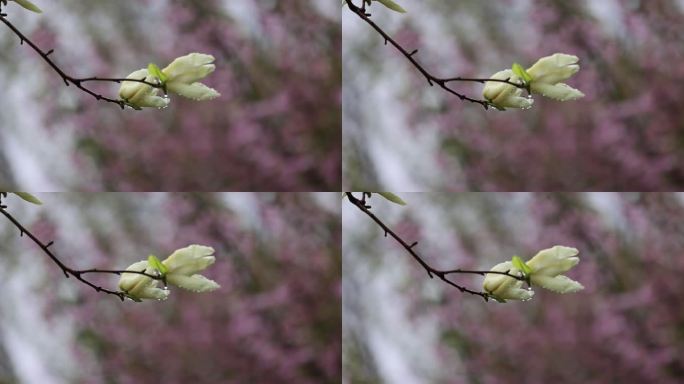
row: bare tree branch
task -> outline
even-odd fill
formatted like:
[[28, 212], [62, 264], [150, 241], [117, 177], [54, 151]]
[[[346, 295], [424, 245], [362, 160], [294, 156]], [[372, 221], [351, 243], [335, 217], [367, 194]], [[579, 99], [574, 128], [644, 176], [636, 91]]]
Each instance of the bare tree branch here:
[[484, 276], [487, 274], [496, 274], [505, 275], [518, 280], [525, 281], [524, 277], [511, 274], [509, 271], [503, 272], [476, 270], [455, 269], [445, 270], [437, 269], [431, 266], [416, 252], [415, 248], [419, 242], [414, 242], [410, 243], [406, 241], [391, 229], [379, 218], [371, 211], [371, 206], [367, 204], [366, 199], [370, 197], [372, 193], [363, 192], [360, 199], [356, 197], [350, 192], [346, 192], [345, 194], [350, 203], [351, 203], [369, 217], [384, 231], [384, 235], [391, 237], [405, 249], [407, 253], [425, 269], [430, 278], [438, 277], [439, 279], [463, 292], [482, 297], [487, 302], [491, 296], [487, 292], [472, 290], [449, 279], [449, 275], [460, 274], [472, 274]]
[[115, 83], [128, 82], [136, 82], [145, 84], [155, 88], [163, 89], [163, 85], [153, 82], [149, 82], [144, 79], [135, 79], [119, 78], [99, 77], [95, 76], [82, 78], [74, 77], [68, 74], [56, 64], [56, 62], [50, 57], [55, 51], [51, 49], [46, 51], [39, 47], [9, 21], [6, 14], [2, 12], [2, 1], [0, 1], [0, 22], [4, 23], [16, 36], [18, 36], [22, 45], [25, 43], [35, 51], [62, 79], [67, 87], [72, 84], [82, 91], [90, 95], [99, 101], [103, 101], [116, 104], [123, 109], [126, 105], [125, 100], [110, 98], [102, 95], [88, 88], [84, 84], [88, 82], [111, 82]]
[[450, 83], [457, 82], [474, 82], [483, 84], [487, 82], [499, 82], [509, 84], [518, 88], [526, 89], [524, 84], [513, 82], [508, 79], [503, 80], [498, 79], [472, 78], [459, 76], [446, 78], [435, 76], [424, 67], [415, 57], [418, 52], [417, 48], [410, 51], [401, 45], [371, 19], [371, 15], [366, 10], [366, 4], [362, 1], [362, 6], [357, 6], [350, 0], [345, 0], [346, 4], [351, 11], [375, 30], [384, 40], [385, 44], [390, 44], [404, 56], [426, 79], [430, 86], [437, 85], [449, 93], [456, 96], [462, 100], [481, 105], [487, 110], [492, 104], [488, 101], [483, 99], [475, 99], [455, 90], [450, 87]]
[[93, 283], [83, 277], [83, 275], [90, 274], [111, 274], [120, 275], [124, 273], [137, 274], [142, 275], [157, 280], [163, 280], [163, 277], [159, 275], [149, 274], [143, 271], [114, 270], [93, 268], [93, 269], [78, 270], [71, 268], [64, 264], [50, 248], [54, 245], [54, 241], [45, 243], [23, 225], [7, 211], [7, 206], [2, 204], [2, 198], [7, 196], [7, 192], [0, 192], [0, 213], [6, 217], [19, 231], [22, 238], [26, 234], [62, 271], [67, 279], [72, 275], [79, 281], [97, 290], [95, 291], [117, 296], [123, 301], [127, 296], [126, 292], [107, 289]]

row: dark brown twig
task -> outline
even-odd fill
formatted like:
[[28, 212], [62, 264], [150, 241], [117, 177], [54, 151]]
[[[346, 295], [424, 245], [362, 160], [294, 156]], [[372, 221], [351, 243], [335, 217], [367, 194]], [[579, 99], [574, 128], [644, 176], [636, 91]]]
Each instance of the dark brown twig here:
[[114, 270], [100, 269], [95, 268], [93, 269], [78, 270], [69, 267], [62, 262], [50, 248], [55, 243], [52, 241], [46, 243], [41, 240], [24, 226], [7, 211], [7, 206], [2, 204], [2, 197], [6, 197], [6, 192], [0, 192], [0, 212], [20, 231], [20, 236], [27, 235], [63, 272], [66, 278], [73, 276], [78, 280], [96, 290], [96, 291], [116, 296], [123, 301], [127, 295], [124, 291], [116, 291], [104, 288], [93, 283], [83, 277], [83, 275], [96, 273], [101, 274], [111, 274], [120, 275], [124, 273], [137, 274], [142, 275], [157, 280], [163, 280], [163, 276], [150, 274], [143, 271]]
[[346, 192], [345, 195], [350, 202], [374, 221], [384, 232], [385, 236], [389, 235], [405, 249], [412, 257], [416, 261], [425, 269], [430, 278], [437, 277], [446, 283], [456, 288], [462, 292], [482, 297], [485, 301], [489, 301], [490, 295], [486, 292], [472, 290], [457, 283], [449, 279], [449, 275], [456, 274], [473, 274], [483, 276], [487, 274], [496, 274], [505, 275], [518, 280], [525, 281], [524, 277], [514, 275], [508, 272], [457, 269], [443, 270], [437, 269], [429, 265], [414, 249], [418, 243], [414, 242], [410, 244], [402, 238], [391, 229], [379, 218], [371, 211], [371, 207], [367, 204], [366, 199], [372, 194], [363, 192], [361, 199], [357, 198], [350, 192]]
[[56, 64], [50, 57], [54, 50], [45, 51], [39, 47], [33, 42], [8, 20], [6, 14], [2, 12], [1, 6], [2, 2], [0, 0], [0, 21], [6, 25], [14, 34], [18, 36], [20, 40], [20, 44], [28, 44], [62, 79], [66, 86], [73, 85], [84, 92], [92, 96], [97, 100], [116, 104], [123, 109], [127, 105], [124, 100], [111, 98], [101, 95], [85, 86], [84, 83], [89, 82], [111, 82], [115, 83], [128, 82], [136, 82], [145, 84], [155, 88], [164, 88], [161, 84], [149, 82], [144, 79], [111, 78], [99, 77], [94, 77], [78, 78], [69, 75]]
[[405, 48], [395, 40], [377, 24], [372, 20], [370, 14], [366, 12], [366, 4], [362, 0], [362, 7], [357, 6], [350, 0], [345, 0], [348, 7], [355, 14], [374, 29], [384, 40], [385, 44], [389, 43], [403, 55], [426, 79], [430, 86], [437, 85], [449, 93], [456, 96], [462, 100], [481, 105], [487, 110], [491, 105], [489, 101], [482, 99], [475, 99], [457, 91], [448, 85], [453, 82], [474, 82], [483, 84], [487, 82], [497, 82], [509, 84], [518, 88], [526, 89], [524, 84], [513, 82], [508, 79], [493, 79], [460, 77], [451, 77], [445, 78], [436, 76], [429, 72], [414, 56], [418, 53], [417, 49], [410, 51]]

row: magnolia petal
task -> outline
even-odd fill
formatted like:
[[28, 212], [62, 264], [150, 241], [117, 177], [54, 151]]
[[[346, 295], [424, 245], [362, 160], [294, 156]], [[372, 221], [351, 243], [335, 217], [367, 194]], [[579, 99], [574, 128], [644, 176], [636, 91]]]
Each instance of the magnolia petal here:
[[386, 7], [394, 11], [401, 13], [406, 13], [406, 10], [404, 9], [398, 4], [391, 0], [377, 0], [378, 2], [382, 4]]
[[[495, 298], [502, 300], [530, 300], [535, 293], [530, 290], [522, 288], [523, 282], [512, 277], [500, 274], [486, 274], [483, 284], [483, 290]], [[519, 272], [512, 264], [510, 260], [496, 265], [490, 270], [494, 272], [508, 272], [511, 274], [518, 274]]]
[[[150, 107], [163, 108], [169, 105], [169, 100], [166, 98], [157, 96], [160, 90], [147, 84], [136, 81], [123, 81], [119, 90], [119, 97], [131, 106], [139, 108]], [[144, 68], [133, 72], [127, 76], [127, 79], [154, 81], [154, 79], [149, 76], [148, 70]]]
[[170, 100], [166, 98], [153, 95], [144, 95], [129, 99], [123, 99], [127, 104], [135, 108], [164, 108], [168, 106], [170, 102]]
[[[140, 274], [132, 273], [122, 273], [119, 282], [119, 289], [126, 292], [136, 289], [139, 284], [143, 284], [152, 279]], [[146, 260], [143, 260], [132, 264], [125, 269], [128, 271], [135, 271], [139, 272], [146, 271], [148, 264]]]
[[[159, 284], [159, 281], [141, 274], [133, 273], [122, 273], [119, 282], [119, 289], [127, 294], [129, 297], [140, 300], [145, 299], [151, 299], [164, 300], [168, 297], [169, 293], [167, 290], [158, 288]], [[155, 272], [149, 269], [147, 260], [142, 260], [131, 265], [125, 270], [129, 271], [133, 271], [151, 273]]]
[[507, 290], [502, 296], [497, 295], [493, 295], [497, 298], [507, 300], [519, 300], [523, 301], [530, 300], [534, 295], [534, 291], [522, 288], [522, 282], [519, 282]]
[[166, 67], [161, 72], [168, 77], [167, 82], [176, 82], [189, 84], [199, 81], [207, 76], [215, 70], [215, 66], [213, 63], [215, 59], [212, 55], [197, 53], [190, 53], [190, 54], [177, 58]]
[[215, 262], [215, 258], [213, 255], [214, 251], [213, 247], [198, 245], [195, 244], [175, 251], [162, 262], [168, 269], [168, 274], [175, 274], [190, 275], [203, 270]]
[[504, 108], [512, 108], [527, 109], [531, 108], [534, 103], [534, 100], [526, 97], [518, 96], [523, 92], [520, 90], [518, 90], [517, 95], [510, 97], [503, 103], [502, 102], [500, 106]]
[[[483, 283], [483, 289], [487, 292], [494, 292], [501, 289], [505, 289], [506, 286], [511, 284], [516, 280], [512, 278], [504, 275], [498, 274], [486, 274]], [[511, 262], [507, 261], [498, 264], [491, 268], [491, 271], [496, 272], [503, 272], [510, 271], [514, 268]]]
[[164, 108], [168, 106], [170, 102], [170, 100], [166, 98], [153, 95], [148, 95], [139, 100], [136, 106], [141, 107], [149, 107]]
[[165, 300], [169, 297], [169, 292], [170, 291], [154, 287], [147, 287], [135, 293], [135, 295], [129, 292], [128, 295], [140, 299], [148, 299]]
[[214, 99], [220, 96], [219, 92], [201, 83], [197, 83], [197, 82], [190, 84], [175, 82], [168, 82], [166, 86], [168, 91], [193, 100], [202, 101]]
[[579, 58], [573, 55], [558, 53], [539, 59], [534, 65], [527, 70], [528, 74], [533, 78], [533, 82], [539, 82], [549, 84], [556, 84], [569, 78], [579, 71]]
[[[507, 97], [511, 93], [512, 93], [515, 87], [509, 84], [501, 82], [486, 82], [483, 91], [483, 97], [488, 100], [503, 99]], [[515, 81], [514, 78], [517, 79], [517, 78], [511, 69], [500, 71], [491, 76], [490, 79], [499, 80], [506, 80]]]
[[564, 273], [579, 263], [579, 258], [575, 256], [580, 252], [575, 248], [560, 246], [556, 246], [539, 251], [535, 256], [526, 263], [533, 271], [533, 274], [539, 274], [553, 277], [554, 276]]
[[531, 92], [559, 101], [571, 101], [579, 99], [585, 96], [582, 92], [563, 83], [556, 84], [554, 85], [543, 83], [532, 82], [531, 87]]
[[584, 286], [578, 282], [571, 279], [563, 275], [553, 277], [549, 276], [532, 274], [531, 279], [532, 285], [536, 285], [554, 292], [561, 293], [573, 293], [584, 289]]
[[27, 0], [14, 0], [17, 4], [28, 10], [38, 13], [42, 13], [42, 10], [37, 6], [31, 2]]
[[141, 275], [137, 275], [141, 277], [138, 283], [128, 290], [122, 289], [126, 294], [132, 298], [139, 299], [150, 299], [165, 300], [169, 294], [168, 290], [158, 288], [160, 282]]
[[215, 290], [221, 287], [214, 281], [207, 278], [201, 275], [196, 274], [191, 276], [182, 275], [178, 274], [168, 274], [166, 277], [167, 282], [174, 285], [184, 289], [196, 292], [207, 292]]
[[[120, 86], [119, 91], [119, 97], [124, 100], [129, 100], [134, 98], [140, 92], [145, 89], [145, 84], [133, 81], [123, 81]], [[140, 69], [133, 72], [126, 77], [126, 79], [130, 79], [141, 80], [146, 79], [148, 75], [147, 69]]]
[[43, 205], [42, 201], [32, 194], [27, 192], [10, 192], [16, 195], [23, 200], [30, 203], [38, 205]]
[[485, 290], [489, 295], [497, 299], [504, 300], [528, 300], [532, 298], [534, 294], [532, 290], [523, 288], [523, 282], [509, 277], [502, 276], [503, 278], [508, 280], [503, 284], [499, 285], [496, 289], [492, 290]]
[[190, 99], [200, 101], [209, 100], [219, 97], [220, 93], [213, 89], [199, 82], [215, 70], [214, 59], [212, 55], [197, 53], [190, 53], [190, 54], [177, 58], [165, 68], [161, 71], [166, 76], [165, 83], [166, 90], [168, 91]]
[[[483, 91], [483, 97], [491, 103], [500, 109], [511, 108], [518, 108], [525, 109], [529, 108], [533, 105], [534, 100], [523, 96], [523, 90], [510, 84], [501, 82], [486, 82]], [[508, 69], [496, 73], [489, 78], [499, 80], [508, 80], [512, 82], [519, 82], [520, 80], [513, 72], [512, 70]]]

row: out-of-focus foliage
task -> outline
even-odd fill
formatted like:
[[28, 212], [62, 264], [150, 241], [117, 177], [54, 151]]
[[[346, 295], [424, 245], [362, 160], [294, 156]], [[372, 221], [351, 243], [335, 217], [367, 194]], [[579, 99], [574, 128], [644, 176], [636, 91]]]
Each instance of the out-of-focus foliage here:
[[[121, 111], [114, 106], [98, 102], [73, 87], [67, 87], [35, 53], [20, 44], [6, 28], [0, 29], [2, 70], [0, 76], [4, 107], [0, 112], [0, 157], [10, 163], [0, 171], [0, 185], [29, 190], [135, 190], [139, 191], [236, 190], [255, 191], [340, 190], [340, 160], [340, 34], [339, 7], [322, 0], [270, 1], [251, 0], [143, 1], [67, 0], [45, 6], [43, 15], [9, 12], [9, 18], [45, 49], [55, 48], [52, 56], [70, 75], [123, 77], [151, 62], [163, 64], [193, 51], [215, 55], [217, 69], [205, 82], [223, 95], [217, 100], [201, 103], [175, 98], [171, 106], [165, 110]], [[104, 94], [115, 96], [119, 85], [106, 83], [95, 87]]]
[[[152, 253], [164, 258], [175, 249], [193, 243], [210, 245], [216, 249], [216, 263], [202, 273], [222, 286], [211, 293], [193, 293], [174, 288], [166, 301], [120, 302], [115, 297], [99, 294], [85, 285], [64, 277], [52, 263], [7, 225], [0, 251], [7, 256], [0, 269], [3, 290], [11, 293], [8, 278], [42, 277], [38, 284], [25, 284], [23, 290], [37, 298], [19, 305], [32, 308], [43, 316], [36, 328], [54, 328], [58, 347], [26, 355], [38, 343], [32, 335], [19, 333], [21, 342], [16, 346], [0, 335], [0, 348], [9, 354], [19, 374], [23, 367], [49, 371], [51, 382], [88, 383], [134, 383], [162, 381], [168, 383], [339, 383], [341, 326], [340, 299], [340, 223], [338, 194], [264, 194], [40, 194], [46, 205], [39, 208], [26, 208], [11, 204], [10, 209], [30, 218], [27, 223], [42, 237], [56, 239], [53, 248], [70, 265], [81, 267], [121, 268]], [[49, 360], [42, 360], [51, 353], [71, 357], [79, 362], [69, 370], [64, 363], [55, 372]], [[15, 329], [12, 312], [1, 306], [0, 329]], [[104, 286], [115, 287], [119, 277], [107, 275], [97, 279]], [[73, 329], [70, 335], [62, 336], [57, 325], [67, 321]], [[29, 269], [15, 268], [20, 261], [30, 261], [35, 266]]]
[[[412, 7], [407, 16], [375, 11], [373, 18], [409, 50], [420, 49], [416, 57], [435, 75], [486, 77], [517, 62], [527, 66], [540, 57], [562, 51], [580, 57], [582, 69], [570, 83], [587, 96], [570, 104], [538, 99], [531, 111], [487, 112], [477, 106], [463, 102], [436, 87], [429, 87], [419, 73], [362, 21], [348, 11], [343, 15], [344, 129], [344, 184], [346, 189], [411, 190], [679, 190], [684, 184], [684, 121], [679, 109], [684, 95], [683, 37], [684, 7], [679, 0], [631, 1], [605, 0], [458, 1], [425, 0]], [[482, 85], [465, 83], [457, 89], [476, 96], [481, 94]]]
[[[592, 383], [627, 382], [680, 383], [684, 377], [684, 313], [681, 309], [684, 266], [684, 197], [680, 194], [598, 194], [404, 194], [409, 205], [400, 209], [375, 202], [377, 211], [406, 237], [421, 241], [417, 249], [432, 263], [441, 267], [485, 268], [517, 254], [528, 258], [540, 248], [562, 243], [579, 249], [580, 263], [567, 275], [583, 283], [585, 290], [566, 296], [539, 289], [529, 302], [487, 303], [429, 278], [415, 262], [351, 207], [344, 210], [343, 303], [344, 328], [343, 353], [345, 382], [396, 382], [398, 370], [408, 382], [466, 383]], [[463, 277], [460, 281], [478, 287], [483, 278]]]

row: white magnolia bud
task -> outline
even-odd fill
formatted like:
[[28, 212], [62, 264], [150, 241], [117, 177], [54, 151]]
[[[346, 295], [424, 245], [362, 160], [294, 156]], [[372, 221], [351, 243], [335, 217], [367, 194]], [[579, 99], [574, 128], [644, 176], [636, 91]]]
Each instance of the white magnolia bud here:
[[[144, 275], [135, 273], [122, 273], [119, 282], [119, 289], [124, 292], [130, 297], [137, 300], [148, 299], [165, 300], [169, 294], [168, 290], [158, 288], [159, 281]], [[130, 271], [144, 272], [151, 274], [155, 273], [155, 270], [148, 268], [148, 262], [144, 260], [132, 264], [125, 270]]]
[[[501, 274], [486, 274], [483, 284], [483, 290], [496, 299], [501, 300], [527, 300], [531, 299], [535, 292], [522, 288], [523, 282], [512, 277]], [[513, 267], [512, 262], [508, 261], [496, 265], [490, 270], [494, 272], [507, 272], [512, 275], [517, 275], [521, 273]]]
[[166, 281], [170, 284], [189, 290], [196, 292], [207, 292], [220, 288], [219, 284], [196, 273], [205, 269], [215, 262], [214, 249], [208, 246], [194, 245], [177, 250], [161, 263], [169, 270], [166, 273]]
[[[523, 96], [523, 89], [519, 88], [507, 83], [501, 82], [486, 82], [483, 91], [483, 95], [485, 99], [498, 108], [502, 109], [509, 108], [518, 108], [525, 109], [529, 108], [533, 105], [534, 100]], [[508, 80], [515, 83], [521, 82], [515, 74], [509, 69], [498, 72], [489, 78], [499, 80]]]
[[193, 100], [209, 100], [221, 96], [219, 92], [199, 82], [215, 70], [214, 57], [210, 55], [197, 53], [192, 53], [187, 55], [177, 58], [165, 68], [161, 71], [166, 77], [165, 81], [166, 89], [171, 92]]
[[[119, 91], [119, 97], [132, 107], [137, 108], [152, 107], [163, 108], [169, 105], [169, 100], [166, 98], [158, 96], [159, 89], [151, 86], [147, 84], [135, 81], [122, 81]], [[144, 80], [150, 82], [154, 81], [154, 77], [148, 76], [148, 69], [141, 69], [131, 73], [126, 79]]]
[[37, 6], [30, 1], [28, 0], [12, 0], [14, 1], [19, 5], [28, 10], [38, 13], [42, 13], [42, 10]]
[[532, 270], [530, 274], [530, 280], [533, 285], [542, 287], [558, 293], [573, 293], [584, 289], [583, 285], [565, 276], [561, 275], [566, 272], [579, 263], [578, 250], [574, 248], [560, 246], [556, 246], [541, 251], [526, 263]]
[[527, 72], [533, 78], [530, 82], [530, 88], [532, 93], [539, 94], [560, 101], [567, 101], [579, 99], [585, 96], [582, 92], [567, 85], [561, 82], [568, 79], [580, 70], [579, 59], [577, 56], [559, 53], [556, 54], [539, 59]]

